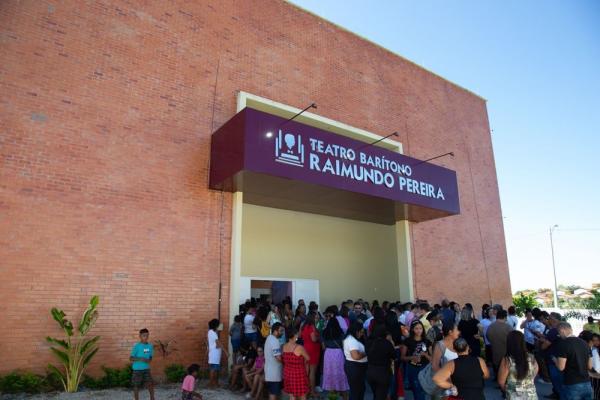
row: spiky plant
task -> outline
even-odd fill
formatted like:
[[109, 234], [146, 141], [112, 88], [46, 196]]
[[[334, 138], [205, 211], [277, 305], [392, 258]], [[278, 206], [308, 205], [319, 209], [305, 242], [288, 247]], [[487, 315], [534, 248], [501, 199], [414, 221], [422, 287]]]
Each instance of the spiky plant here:
[[65, 332], [66, 336], [64, 340], [50, 337], [46, 337], [47, 341], [56, 347], [49, 348], [58, 359], [64, 367], [64, 372], [55, 366], [50, 364], [48, 368], [58, 374], [66, 392], [76, 392], [85, 369], [100, 347], [96, 345], [101, 336], [95, 336], [87, 339], [87, 335], [94, 325], [98, 317], [97, 307], [99, 302], [99, 296], [93, 296], [87, 308], [84, 312], [76, 329], [74, 329], [73, 323], [67, 319], [64, 311], [55, 307], [51, 309], [51, 314], [53, 318]]

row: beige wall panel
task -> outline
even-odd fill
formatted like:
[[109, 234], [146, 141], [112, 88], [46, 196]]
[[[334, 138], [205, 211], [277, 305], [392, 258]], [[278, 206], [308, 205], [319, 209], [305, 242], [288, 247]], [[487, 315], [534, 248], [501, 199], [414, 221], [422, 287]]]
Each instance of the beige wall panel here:
[[321, 308], [331, 304], [338, 304], [343, 299], [361, 297], [366, 300], [398, 300], [400, 296], [397, 260], [395, 226], [391, 226], [257, 206], [244, 204], [242, 231], [242, 259], [241, 276], [319, 279]]

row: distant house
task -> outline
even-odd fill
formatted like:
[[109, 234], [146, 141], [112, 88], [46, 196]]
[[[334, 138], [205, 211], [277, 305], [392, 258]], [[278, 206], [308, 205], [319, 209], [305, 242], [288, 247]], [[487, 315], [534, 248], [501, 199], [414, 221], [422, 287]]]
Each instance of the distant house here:
[[581, 297], [585, 295], [588, 296], [592, 296], [591, 292], [586, 289], [580, 288], [579, 289], [575, 289], [573, 292], [574, 295]]

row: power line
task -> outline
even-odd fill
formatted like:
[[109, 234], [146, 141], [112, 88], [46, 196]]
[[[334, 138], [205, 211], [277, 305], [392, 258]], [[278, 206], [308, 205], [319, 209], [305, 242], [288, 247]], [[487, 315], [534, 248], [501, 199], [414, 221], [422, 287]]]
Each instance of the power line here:
[[571, 229], [557, 229], [557, 231], [564, 231], [562, 232], [569, 231], [573, 232], [586, 231], [600, 231], [600, 228], [575, 228]]

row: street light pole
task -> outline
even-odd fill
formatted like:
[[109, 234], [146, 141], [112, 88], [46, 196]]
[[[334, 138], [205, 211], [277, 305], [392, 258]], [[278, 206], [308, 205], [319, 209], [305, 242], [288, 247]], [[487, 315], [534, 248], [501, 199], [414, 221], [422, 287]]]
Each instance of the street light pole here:
[[549, 230], [551, 249], [552, 258], [552, 262], [554, 281], [554, 292], [553, 294], [554, 308], [559, 308], [558, 303], [558, 292], [556, 275], [555, 260], [554, 254], [553, 239], [553, 233], [554, 229], [558, 228], [558, 225], [552, 225]]

